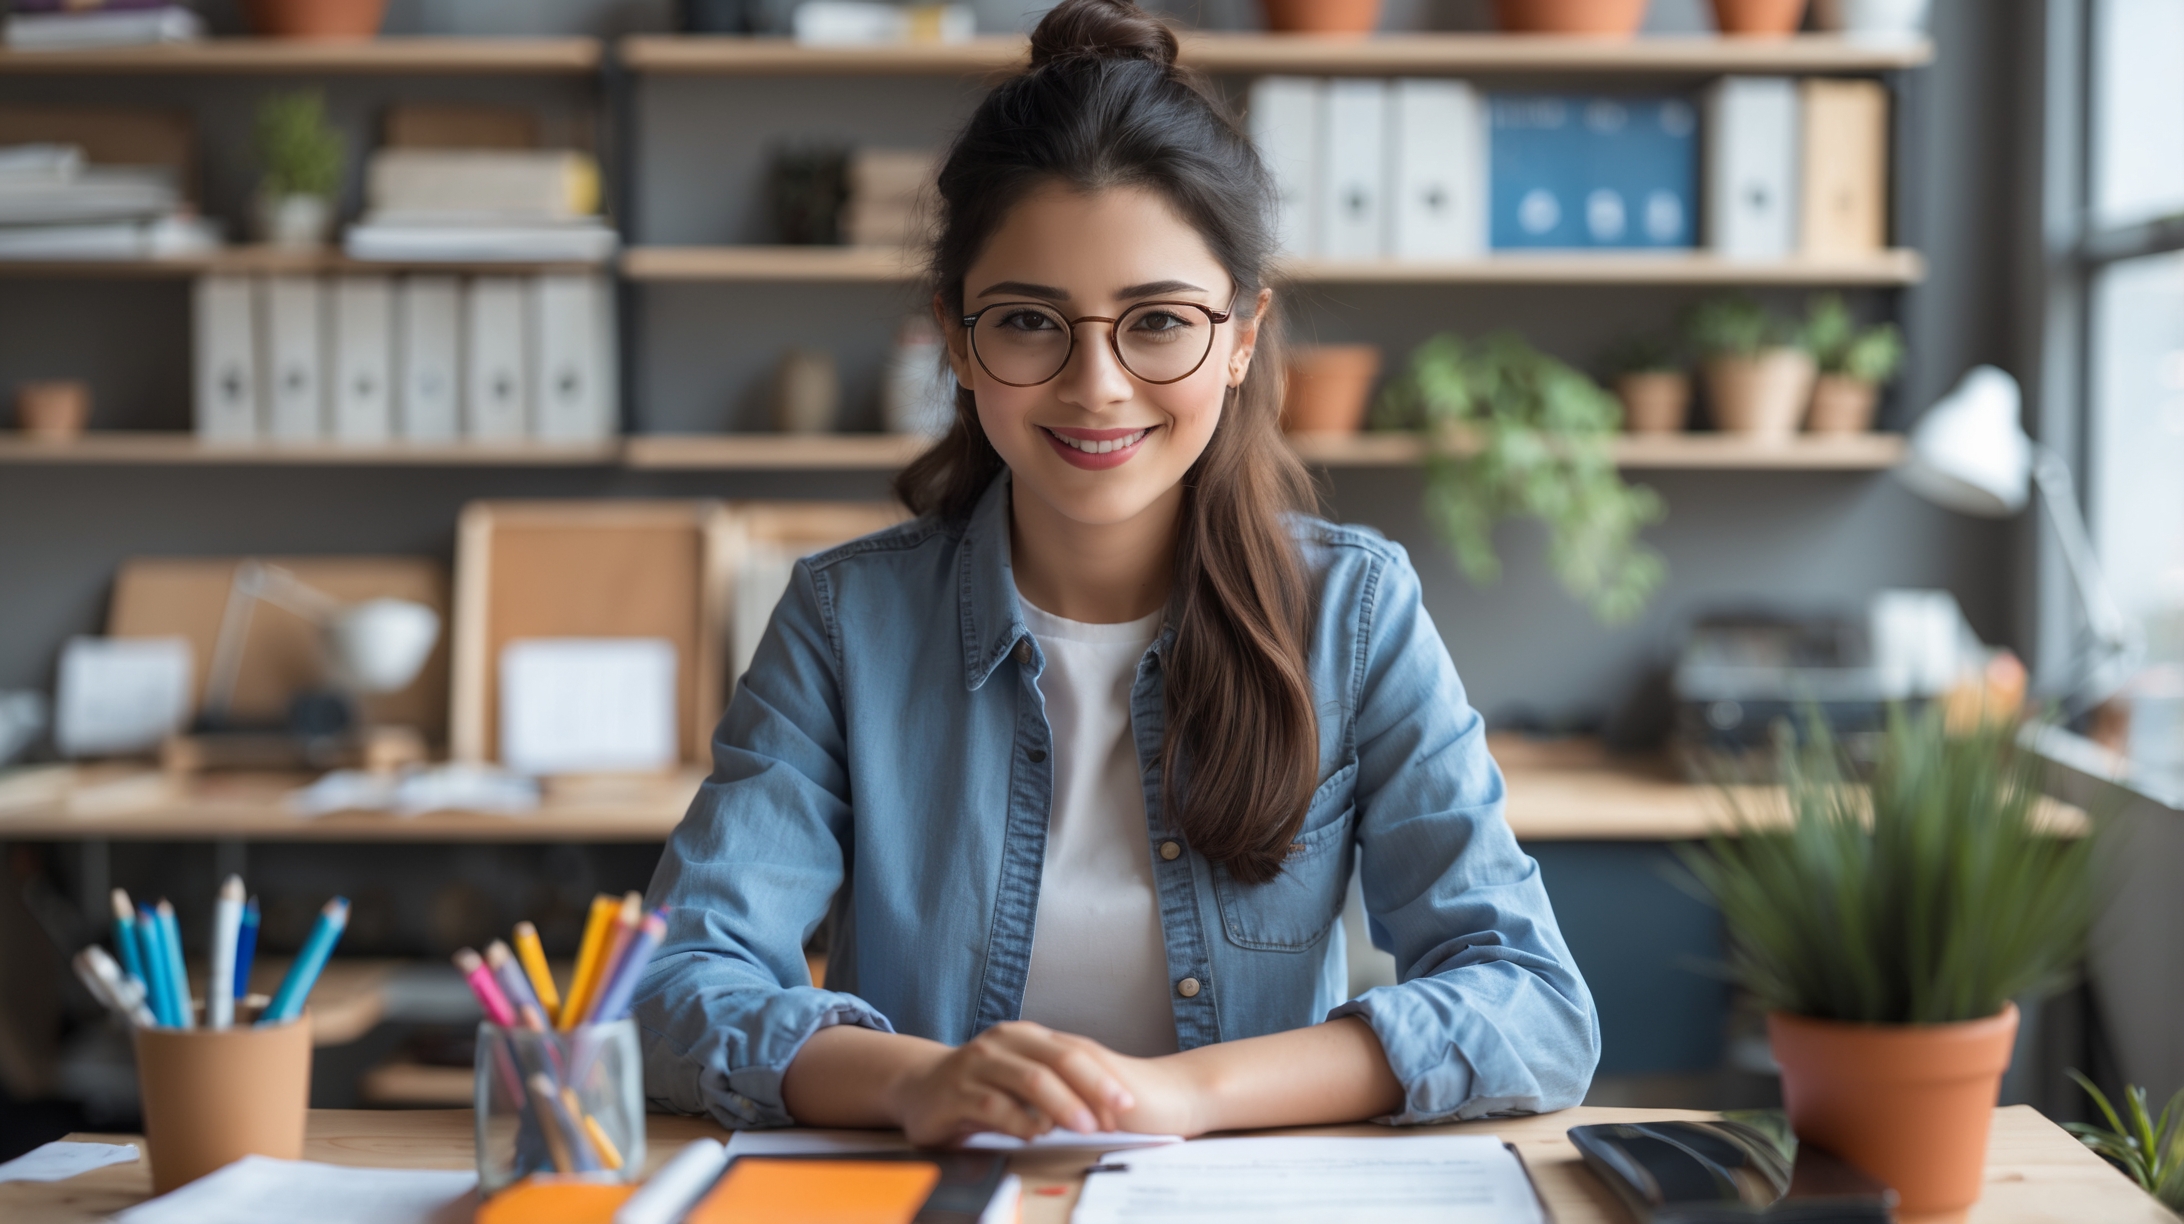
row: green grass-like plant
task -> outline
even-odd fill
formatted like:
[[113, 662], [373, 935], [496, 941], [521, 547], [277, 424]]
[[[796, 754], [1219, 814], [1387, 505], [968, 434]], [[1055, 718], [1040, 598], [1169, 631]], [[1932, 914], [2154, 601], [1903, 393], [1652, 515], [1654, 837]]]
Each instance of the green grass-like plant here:
[[1386, 391], [1376, 411], [1377, 427], [1415, 430], [1427, 440], [1425, 509], [1469, 579], [1482, 585], [1498, 580], [1501, 565], [1492, 540], [1495, 524], [1509, 517], [1542, 519], [1549, 531], [1548, 560], [1563, 586], [1605, 624], [1633, 620], [1666, 575], [1662, 558], [1638, 539], [1639, 529], [1664, 517], [1663, 502], [1651, 489], [1624, 482], [1614, 463], [1611, 445], [1622, 424], [1619, 401], [1571, 366], [1539, 352], [1513, 333], [1499, 333], [1474, 342], [1443, 334], [1416, 349], [1407, 372]]
[[2018, 725], [2007, 719], [1952, 733], [1937, 705], [1921, 713], [1892, 710], [1867, 784], [1860, 785], [1835, 742], [1813, 718], [1801, 745], [1784, 740], [1778, 751], [1790, 821], [1760, 822], [1733, 790], [1737, 831], [1684, 851], [1683, 862], [1721, 909], [1729, 942], [1730, 974], [1767, 1008], [1819, 1019], [1882, 1024], [1938, 1024], [1992, 1017], [2009, 1001], [2049, 991], [2067, 980], [2080, 958], [2095, 909], [2091, 869], [2094, 836], [2066, 837], [2035, 822], [2043, 763], [2016, 743]]
[[1767, 349], [1777, 347], [1802, 347], [1804, 340], [1802, 329], [1743, 294], [1730, 294], [1709, 298], [1688, 311], [1683, 326], [1691, 349], [1702, 358], [1755, 356]]
[[2157, 1117], [2150, 1112], [2144, 1087], [2128, 1085], [2125, 1092], [2128, 1120], [2120, 1116], [2108, 1097], [2086, 1076], [2073, 1068], [2068, 1073], [2094, 1101], [2109, 1125], [2072, 1122], [2064, 1124], [2082, 1143], [2127, 1174], [2144, 1190], [2173, 1210], [2184, 1211], [2184, 1089], [2171, 1098]]
[[330, 198], [339, 193], [346, 155], [346, 141], [327, 119], [323, 94], [316, 90], [301, 90], [271, 95], [261, 101], [256, 111], [255, 148], [262, 166], [264, 190], [276, 195], [306, 195]]

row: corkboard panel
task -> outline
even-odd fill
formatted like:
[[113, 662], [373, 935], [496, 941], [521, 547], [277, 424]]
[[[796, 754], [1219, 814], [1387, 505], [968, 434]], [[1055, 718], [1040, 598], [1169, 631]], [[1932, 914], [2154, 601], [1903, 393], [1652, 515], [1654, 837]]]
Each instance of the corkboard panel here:
[[[737, 682], [756, 644], [755, 639], [787, 579], [787, 562], [893, 526], [907, 517], [907, 511], [896, 502], [833, 502], [745, 501], [731, 503], [719, 569], [726, 587], [719, 598], [729, 633], [724, 643], [730, 681]], [[769, 573], [767, 589], [755, 593], [765, 608], [761, 614], [755, 605], [746, 616], [738, 585], [755, 578], [757, 569]]]
[[461, 515], [457, 570], [457, 613], [449, 745], [454, 759], [488, 761], [498, 758], [498, 663], [502, 650], [511, 640], [541, 637], [657, 637], [673, 642], [677, 653], [677, 734], [687, 760], [704, 762], [722, 701], [719, 563], [728, 515], [723, 504], [712, 501], [473, 502]]
[[[403, 691], [364, 698], [364, 714], [373, 724], [413, 726], [435, 743], [445, 735], [449, 689], [449, 582], [444, 566], [429, 557], [259, 557], [261, 561], [287, 569], [305, 583], [346, 604], [381, 597], [413, 600], [440, 614], [443, 632], [418, 677]], [[194, 662], [195, 708], [201, 707], [218, 633], [240, 557], [159, 557], [126, 559], [117, 571], [106, 631], [113, 637], [182, 637], [190, 642]], [[290, 611], [259, 600], [255, 605], [244, 647], [231, 711], [239, 718], [277, 721], [284, 718], [292, 694], [325, 685], [317, 627]]]

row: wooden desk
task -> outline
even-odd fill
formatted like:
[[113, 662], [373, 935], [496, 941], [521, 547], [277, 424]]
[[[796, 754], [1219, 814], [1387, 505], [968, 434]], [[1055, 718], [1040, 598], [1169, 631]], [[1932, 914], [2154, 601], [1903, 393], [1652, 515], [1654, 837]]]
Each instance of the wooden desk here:
[[[2032, 1108], [2019, 1106], [1997, 1110], [1984, 1199], [1971, 1211], [1969, 1224], [2179, 1224], [2176, 1218]], [[313, 1111], [306, 1158], [347, 1165], [458, 1169], [472, 1167], [472, 1120], [468, 1110], [437, 1111]], [[1707, 1116], [1680, 1111], [1578, 1108], [1550, 1115], [1455, 1125], [1451, 1131], [1497, 1134], [1519, 1146], [1556, 1224], [1623, 1224], [1625, 1217], [1607, 1192], [1585, 1171], [1564, 1135], [1570, 1126], [1599, 1122]], [[61, 1183], [0, 1183], [0, 1216], [14, 1224], [89, 1224], [142, 1199], [149, 1193], [149, 1166], [141, 1162], [98, 1170]], [[1087, 1160], [1082, 1154], [1040, 1153], [1013, 1162], [1026, 1183], [1022, 1224], [1066, 1224]], [[708, 1121], [658, 1116], [649, 1123], [648, 1165], [655, 1167], [691, 1138], [724, 1134]], [[1295, 1133], [1376, 1135], [1416, 1133], [1356, 1125]], [[132, 1137], [72, 1134], [71, 1139], [121, 1142]]]

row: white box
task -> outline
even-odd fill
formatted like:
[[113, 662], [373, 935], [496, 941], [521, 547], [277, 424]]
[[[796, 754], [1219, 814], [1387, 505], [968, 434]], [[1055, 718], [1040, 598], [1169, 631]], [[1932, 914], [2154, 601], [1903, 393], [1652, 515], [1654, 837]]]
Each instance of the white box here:
[[1386, 203], [1388, 131], [1386, 83], [1376, 79], [1335, 79], [1327, 85], [1318, 217], [1319, 225], [1318, 255], [1332, 259], [1374, 259], [1389, 252], [1388, 213]]
[[330, 291], [333, 380], [330, 390], [332, 437], [340, 443], [383, 444], [392, 437], [392, 391], [393, 291], [391, 279], [381, 276], [351, 275], [334, 278]]
[[54, 733], [56, 749], [68, 757], [148, 752], [187, 723], [193, 706], [193, 654], [188, 640], [177, 637], [139, 638], [104, 638], [79, 636], [70, 638], [63, 647], [58, 672]]
[[1710, 88], [1705, 97], [1706, 149], [1704, 178], [1707, 246], [1719, 255], [1737, 259], [1781, 259], [1790, 255], [1798, 242], [1798, 163], [1800, 159], [1800, 110], [1796, 83], [1787, 77], [1725, 77]]
[[1400, 258], [1451, 259], [1482, 255], [1488, 247], [1487, 116], [1478, 91], [1467, 82], [1442, 79], [1405, 79], [1394, 82], [1389, 103], [1391, 142], [1390, 202], [1392, 237], [1390, 253]]
[[264, 434], [274, 441], [316, 441], [325, 436], [321, 287], [315, 278], [304, 276], [270, 276], [260, 282], [257, 315], [260, 335], [261, 377], [266, 406]]
[[509, 769], [528, 774], [662, 770], [674, 767], [680, 758], [677, 730], [677, 649], [670, 640], [654, 638], [532, 638], [509, 641], [502, 649], [500, 664], [500, 758]]
[[527, 296], [523, 277], [479, 276], [470, 280], [465, 294], [463, 408], [464, 432], [469, 438], [508, 441], [530, 435], [531, 397], [526, 336]]
[[395, 360], [396, 368], [395, 422], [398, 435], [411, 442], [449, 442], [461, 437], [462, 323], [461, 282], [452, 276], [419, 275], [403, 278], [397, 292]]
[[1250, 90], [1247, 113], [1249, 133], [1273, 180], [1278, 194], [1277, 230], [1282, 251], [1295, 257], [1315, 254], [1325, 83], [1311, 78], [1272, 76], [1256, 79]]
[[197, 436], [207, 442], [248, 442], [257, 438], [260, 431], [259, 379], [252, 284], [247, 277], [205, 275], [195, 282], [193, 307], [195, 422]]
[[614, 374], [611, 286], [602, 278], [583, 274], [543, 274], [532, 279], [532, 353], [535, 435], [542, 440], [569, 442], [606, 440], [616, 434], [617, 420]]

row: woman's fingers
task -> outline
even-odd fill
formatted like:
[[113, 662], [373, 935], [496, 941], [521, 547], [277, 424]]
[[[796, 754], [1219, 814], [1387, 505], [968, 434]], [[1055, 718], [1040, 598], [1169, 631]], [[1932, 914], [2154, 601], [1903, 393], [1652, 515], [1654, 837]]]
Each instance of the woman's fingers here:
[[988, 1032], [1003, 1046], [1052, 1069], [1078, 1099], [1091, 1109], [1097, 1127], [1089, 1129], [1115, 1130], [1120, 1112], [1131, 1107], [1131, 1094], [1100, 1055], [1113, 1056], [1095, 1041], [1075, 1035], [1055, 1032], [1035, 1024], [1015, 1022], [996, 1026]]
[[1020, 1102], [1027, 1104], [1061, 1125], [1080, 1132], [1088, 1132], [1104, 1128], [1100, 1119], [1084, 1100], [1055, 1070], [1032, 1059], [1009, 1055], [996, 1058], [993, 1074], [996, 1081]]

